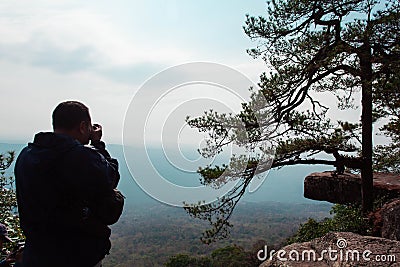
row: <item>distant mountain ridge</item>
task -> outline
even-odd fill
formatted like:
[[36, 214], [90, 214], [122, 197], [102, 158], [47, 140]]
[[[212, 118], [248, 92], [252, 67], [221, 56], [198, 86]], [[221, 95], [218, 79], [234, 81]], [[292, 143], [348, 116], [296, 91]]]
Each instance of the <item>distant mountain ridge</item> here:
[[[284, 167], [278, 170], [271, 170], [266, 179], [259, 189], [253, 193], [248, 193], [243, 197], [243, 201], [257, 202], [264, 201], [274, 201], [288, 203], [314, 203], [316, 202], [303, 197], [303, 180], [310, 173], [315, 172], [329, 170], [329, 166], [314, 165], [316, 166], [290, 166]], [[158, 202], [144, 192], [136, 183], [128, 169], [125, 159], [122, 145], [110, 144], [106, 146], [111, 155], [119, 160], [121, 179], [119, 188], [127, 198], [127, 203], [140, 203], [144, 202], [153, 203]], [[152, 156], [153, 160], [153, 164], [161, 174], [169, 179], [173, 182], [176, 181], [179, 185], [183, 181], [192, 181], [191, 183], [199, 183], [200, 176], [194, 173], [190, 174], [186, 172], [180, 171], [172, 166], [168, 166], [167, 162], [162, 149], [150, 148], [149, 152]], [[0, 143], [0, 153], [4, 153], [11, 150], [15, 151], [17, 155], [27, 144], [16, 144]], [[129, 159], [135, 161], [134, 164], [142, 164], [145, 159], [138, 157], [129, 157]], [[193, 151], [185, 151], [189, 155], [193, 155], [197, 152], [194, 148]], [[135, 147], [130, 147], [130, 150], [135, 150]]]

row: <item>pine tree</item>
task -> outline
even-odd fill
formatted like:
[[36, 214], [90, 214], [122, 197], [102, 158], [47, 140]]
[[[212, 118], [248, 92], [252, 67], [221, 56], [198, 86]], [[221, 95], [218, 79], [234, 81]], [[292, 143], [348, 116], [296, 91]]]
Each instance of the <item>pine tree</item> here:
[[[258, 90], [252, 90], [251, 101], [242, 104], [243, 108], [239, 115], [221, 114], [211, 111], [200, 117], [187, 119], [188, 124], [200, 131], [209, 133], [208, 146], [200, 152], [205, 156], [212, 156], [220, 152], [225, 146], [234, 143], [252, 150], [257, 149], [262, 152], [251, 158], [232, 158], [229, 166], [207, 166], [199, 170], [205, 184], [215, 184], [221, 174], [228, 173], [224, 180], [235, 179], [239, 180], [235, 188], [216, 202], [208, 205], [192, 205], [185, 208], [192, 216], [210, 221], [212, 228], [204, 232], [203, 241], [207, 243], [226, 236], [229, 231], [229, 219], [236, 205], [245, 192], [254, 176], [271, 168], [300, 164], [323, 164], [335, 166], [339, 174], [348, 168], [361, 173], [362, 185], [362, 205], [364, 212], [371, 211], [373, 202], [373, 170], [399, 170], [399, 117], [400, 5], [398, 0], [377, 1], [373, 0], [274, 0], [268, 3], [266, 17], [247, 16], [244, 28], [245, 33], [258, 44], [256, 48], [247, 50], [251, 56], [264, 58], [269, 70], [261, 75]], [[359, 123], [328, 118], [326, 113], [336, 98], [342, 110], [353, 109], [359, 104], [362, 112]], [[394, 141], [388, 146], [373, 147], [373, 124], [378, 121], [389, 121], [380, 130]], [[331, 96], [326, 105], [318, 95], [327, 92]], [[247, 164], [243, 171], [235, 172], [235, 167], [239, 162]], [[272, 150], [276, 151], [275, 158], [261, 156]], [[362, 103], [355, 103], [354, 97], [359, 92]], [[323, 153], [330, 155], [332, 160], [317, 157]], [[395, 158], [391, 157], [390, 151], [397, 153]]]
[[[5, 154], [0, 154], [0, 218], [0, 222], [7, 226], [8, 230], [8, 234], [12, 239], [16, 241], [20, 241], [24, 239], [22, 232], [20, 228], [19, 219], [17, 211], [17, 206], [16, 193], [15, 189], [14, 178], [7, 171], [10, 167], [15, 157], [15, 153], [11, 151]], [[13, 244], [6, 244], [8, 247], [8, 249], [12, 249]]]

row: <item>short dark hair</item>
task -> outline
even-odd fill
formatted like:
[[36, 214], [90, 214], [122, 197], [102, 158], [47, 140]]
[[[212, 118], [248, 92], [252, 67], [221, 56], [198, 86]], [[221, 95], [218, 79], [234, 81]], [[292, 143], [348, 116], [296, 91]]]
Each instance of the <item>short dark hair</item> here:
[[52, 119], [53, 129], [58, 129], [71, 130], [78, 126], [83, 121], [90, 122], [90, 116], [88, 107], [81, 103], [77, 101], [66, 101], [59, 104], [54, 110], [52, 115]]

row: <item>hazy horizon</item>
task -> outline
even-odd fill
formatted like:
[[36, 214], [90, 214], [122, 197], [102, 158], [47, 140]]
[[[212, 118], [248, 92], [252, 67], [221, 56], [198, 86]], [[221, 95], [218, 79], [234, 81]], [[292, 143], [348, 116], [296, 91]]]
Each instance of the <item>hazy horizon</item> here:
[[[322, 203], [324, 202], [306, 199], [303, 195], [303, 182], [305, 177], [310, 173], [319, 171], [332, 170], [332, 166], [317, 165], [313, 166], [304, 165], [302, 166], [288, 166], [278, 170], [271, 170], [267, 175], [265, 180], [261, 185], [259, 189], [252, 193], [247, 192], [241, 201], [258, 202], [267, 201], [271, 201], [291, 203]], [[163, 150], [157, 149], [153, 149], [150, 153], [153, 158], [154, 167], [163, 178], [178, 185], [191, 187], [200, 185], [200, 175], [195, 172], [197, 168], [191, 171], [184, 170], [180, 170], [176, 163], [166, 160]], [[126, 162], [121, 145], [109, 144], [108, 149], [112, 156], [118, 159], [120, 166], [121, 179], [119, 187], [127, 197], [127, 202], [133, 202], [138, 201], [151, 202], [156, 201], [140, 188], [127, 167]], [[0, 141], [0, 153], [4, 153], [8, 150], [16, 150], [17, 154], [26, 144], [6, 144]], [[132, 159], [137, 166], [141, 166], [144, 160], [138, 157]], [[148, 179], [154, 179], [154, 186], [162, 191], [164, 188], [156, 185], [158, 180], [153, 176]], [[189, 155], [195, 155], [196, 151], [184, 151]]]

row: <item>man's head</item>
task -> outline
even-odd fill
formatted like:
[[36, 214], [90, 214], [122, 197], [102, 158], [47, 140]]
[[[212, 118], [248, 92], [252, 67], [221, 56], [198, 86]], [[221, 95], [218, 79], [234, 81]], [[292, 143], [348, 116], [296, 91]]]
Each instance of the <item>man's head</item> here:
[[89, 143], [92, 130], [91, 119], [88, 108], [83, 104], [79, 102], [75, 101], [67, 101], [61, 103], [57, 106], [53, 112], [52, 116], [53, 130], [57, 133], [61, 133], [69, 135], [77, 140], [84, 145]]

